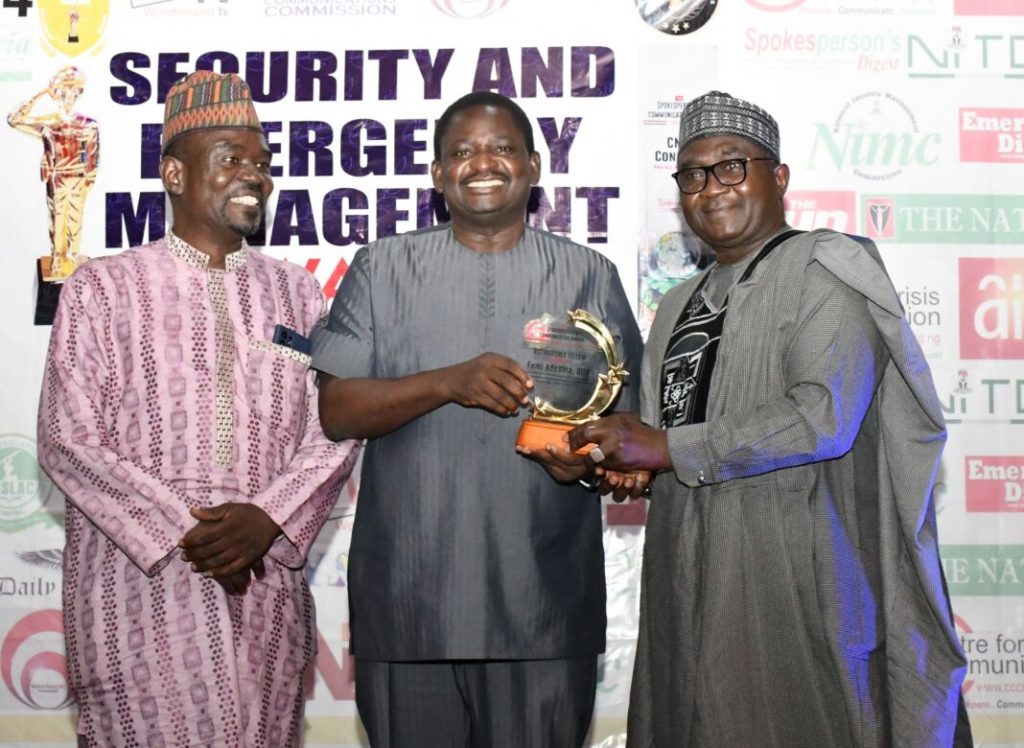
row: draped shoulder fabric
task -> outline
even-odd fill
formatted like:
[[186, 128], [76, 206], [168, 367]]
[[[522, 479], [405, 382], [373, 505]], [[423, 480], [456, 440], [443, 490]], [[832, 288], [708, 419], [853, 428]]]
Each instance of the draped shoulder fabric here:
[[[706, 422], [667, 429], [674, 469], [656, 477], [650, 508], [643, 568], [640, 634], [629, 716], [629, 746], [648, 746], [911, 747], [969, 745], [969, 727], [958, 696], [965, 668], [940, 570], [932, 491], [946, 431], [930, 374], [876, 250], [827, 230], [788, 239], [732, 291], [708, 398]], [[663, 299], [646, 346], [641, 411], [646, 422], [659, 423], [661, 386], [658, 376], [672, 327], [700, 278], [684, 282]]]

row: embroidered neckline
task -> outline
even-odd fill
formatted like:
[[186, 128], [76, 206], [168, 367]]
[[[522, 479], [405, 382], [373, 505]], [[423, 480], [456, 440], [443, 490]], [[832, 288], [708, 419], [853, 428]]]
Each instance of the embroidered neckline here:
[[[187, 264], [195, 268], [205, 270], [209, 268], [209, 256], [194, 247], [168, 229], [165, 236], [170, 252]], [[241, 248], [237, 251], [226, 255], [224, 271], [229, 272], [238, 270], [245, 266], [248, 260], [249, 247], [243, 238]]]

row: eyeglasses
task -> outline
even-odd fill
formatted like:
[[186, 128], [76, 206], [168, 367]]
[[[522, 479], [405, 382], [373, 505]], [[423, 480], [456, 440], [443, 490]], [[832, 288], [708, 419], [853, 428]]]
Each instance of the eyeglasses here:
[[744, 182], [747, 175], [747, 163], [755, 161], [777, 161], [771, 157], [759, 157], [757, 158], [740, 158], [724, 160], [709, 166], [693, 166], [677, 171], [671, 175], [681, 192], [685, 194], [698, 194], [706, 187], [708, 174], [712, 173], [722, 186], [735, 186]]

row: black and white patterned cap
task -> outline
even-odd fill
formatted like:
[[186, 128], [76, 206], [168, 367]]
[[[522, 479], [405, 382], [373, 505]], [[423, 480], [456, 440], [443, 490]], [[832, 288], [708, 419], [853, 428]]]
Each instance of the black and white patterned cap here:
[[780, 138], [778, 124], [772, 116], [756, 105], [723, 92], [711, 91], [688, 102], [684, 108], [680, 124], [679, 147], [680, 151], [694, 140], [715, 135], [728, 134], [742, 137], [762, 147], [775, 159], [780, 159]]

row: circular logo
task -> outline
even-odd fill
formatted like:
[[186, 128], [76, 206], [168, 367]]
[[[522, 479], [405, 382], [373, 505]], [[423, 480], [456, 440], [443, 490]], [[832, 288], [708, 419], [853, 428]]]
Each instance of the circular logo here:
[[635, 0], [639, 14], [646, 23], [661, 32], [675, 36], [685, 35], [693, 32], [705, 25], [717, 8], [717, 0]]
[[938, 158], [937, 149], [940, 142], [940, 134], [932, 132], [920, 133], [915, 116], [909, 106], [891, 93], [872, 91], [855, 96], [841, 108], [828, 134], [819, 131], [819, 137], [826, 137], [830, 142], [815, 142], [814, 153], [826, 154], [838, 168], [843, 169], [849, 168], [855, 176], [874, 181], [884, 181], [898, 176], [908, 167], [931, 166]]
[[66, 659], [63, 649], [63, 631], [61, 611], [54, 609], [35, 611], [22, 618], [9, 630], [0, 649], [0, 674], [9, 691], [22, 703], [34, 709], [58, 710], [70, 705], [72, 698], [68, 687]]
[[509, 0], [432, 0], [433, 4], [440, 10], [451, 17], [466, 19], [476, 19], [488, 16], [505, 6]]
[[44, 510], [45, 504], [56, 491], [54, 486], [39, 468], [36, 453], [35, 442], [23, 436], [12, 434], [0, 436], [0, 530], [12, 532], [40, 522], [54, 521]]

